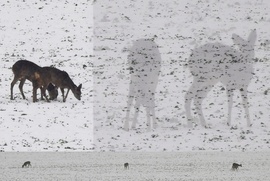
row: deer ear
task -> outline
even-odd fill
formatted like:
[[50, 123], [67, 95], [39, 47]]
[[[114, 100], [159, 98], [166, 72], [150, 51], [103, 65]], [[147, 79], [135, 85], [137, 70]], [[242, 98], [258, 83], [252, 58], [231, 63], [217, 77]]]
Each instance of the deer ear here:
[[82, 87], [82, 84], [81, 83], [78, 87], [79, 91]]
[[238, 35], [234, 34], [232, 34], [232, 39], [234, 43], [234, 44], [239, 45], [241, 45], [245, 44], [246, 41]]

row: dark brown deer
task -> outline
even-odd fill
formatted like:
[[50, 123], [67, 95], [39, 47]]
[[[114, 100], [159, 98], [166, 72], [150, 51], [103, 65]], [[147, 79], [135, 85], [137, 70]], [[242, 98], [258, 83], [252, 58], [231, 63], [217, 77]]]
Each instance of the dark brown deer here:
[[124, 163], [124, 169], [129, 169], [129, 163]]
[[238, 170], [238, 167], [242, 167], [242, 164], [233, 163], [232, 166], [232, 170], [234, 171]]
[[[44, 87], [49, 87], [47, 86], [51, 83], [60, 88], [61, 92], [62, 92], [63, 102], [65, 102], [69, 92], [69, 90], [71, 90], [76, 98], [79, 100], [81, 99], [81, 90], [82, 84], [81, 84], [78, 86], [75, 85], [69, 76], [67, 72], [59, 70], [59, 69], [52, 67], [42, 67], [41, 71], [40, 72], [36, 72], [35, 76], [37, 81], [34, 82], [33, 86], [33, 94], [36, 95], [36, 92], [37, 88], [42, 87], [43, 87], [42, 94], [43, 94], [48, 102], [50, 101], [46, 98], [45, 92], [45, 88]], [[64, 89], [66, 88], [68, 89], [66, 95], [64, 93]]]
[[30, 167], [31, 166], [32, 168], [31, 163], [30, 161], [28, 161], [24, 162], [24, 164], [22, 166], [22, 168], [26, 167]]
[[[14, 78], [12, 82], [11, 83], [11, 100], [13, 100], [14, 99], [13, 94], [13, 88], [17, 81], [20, 81], [19, 88], [22, 95], [23, 99], [25, 99], [25, 96], [23, 92], [23, 86], [26, 80], [28, 80], [32, 82], [33, 84], [33, 81], [36, 81], [35, 72], [40, 72], [41, 68], [41, 67], [34, 63], [30, 61], [24, 60], [19, 60], [12, 66], [12, 70], [14, 74]], [[49, 84], [47, 88], [51, 100], [55, 99], [58, 95], [58, 91], [56, 87], [54, 85], [50, 84]], [[36, 101], [36, 97], [33, 97], [33, 101], [35, 102]], [[43, 99], [43, 95], [41, 93], [41, 99]]]

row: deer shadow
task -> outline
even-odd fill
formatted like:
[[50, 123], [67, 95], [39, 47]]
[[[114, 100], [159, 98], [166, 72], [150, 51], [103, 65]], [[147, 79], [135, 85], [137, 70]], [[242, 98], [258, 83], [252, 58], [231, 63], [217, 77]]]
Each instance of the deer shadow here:
[[129, 92], [128, 95], [127, 108], [124, 126], [124, 130], [128, 131], [130, 126], [129, 127], [130, 117], [130, 110], [132, 106], [133, 100], [135, 100], [134, 106], [135, 112], [131, 128], [136, 128], [136, 125], [140, 106], [146, 107], [147, 124], [148, 130], [151, 130], [151, 116], [153, 123], [153, 128], [157, 127], [155, 112], [155, 92], [157, 87], [158, 81], [161, 65], [161, 58], [158, 46], [153, 39], [138, 39], [133, 43], [132, 47], [127, 51], [129, 51], [128, 58], [127, 56], [129, 66], [130, 76]]
[[239, 49], [238, 51], [230, 46], [219, 43], [209, 43], [193, 49], [188, 61], [188, 67], [190, 70], [193, 77], [193, 82], [185, 96], [185, 107], [188, 123], [188, 127], [192, 127], [191, 106], [191, 101], [193, 100], [194, 105], [201, 122], [202, 126], [207, 127], [202, 108], [202, 102], [206, 97], [209, 92], [214, 86], [216, 83], [221, 82], [226, 88], [226, 92], [228, 100], [228, 117], [227, 124], [231, 126], [231, 118], [234, 90], [240, 90], [248, 126], [251, 126], [250, 116], [248, 106], [248, 99], [247, 88], [250, 83], [254, 73], [253, 69], [254, 49], [254, 45], [257, 37], [255, 29], [249, 35], [248, 39], [246, 40], [235, 34], [232, 35], [233, 42]]

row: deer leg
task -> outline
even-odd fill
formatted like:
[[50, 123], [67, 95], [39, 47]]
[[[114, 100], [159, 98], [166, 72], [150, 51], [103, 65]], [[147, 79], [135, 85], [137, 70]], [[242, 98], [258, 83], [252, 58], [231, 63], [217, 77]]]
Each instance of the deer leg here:
[[206, 83], [202, 82], [202, 84], [197, 83], [199, 84], [196, 86], [198, 86], [197, 90], [196, 95], [194, 98], [194, 104], [196, 108], [197, 112], [201, 122], [201, 124], [203, 127], [207, 127], [206, 124], [206, 123], [202, 109], [202, 103], [204, 99], [207, 95], [210, 90], [213, 86], [210, 82], [208, 84], [208, 82]]
[[37, 89], [38, 87], [36, 82], [34, 80], [32, 84], [33, 86], [33, 102], [37, 102]]
[[247, 90], [245, 87], [244, 89], [242, 89], [240, 90], [243, 103], [243, 104], [245, 111], [247, 119], [247, 126], [249, 127], [251, 126], [251, 122], [250, 117], [248, 105]]
[[[48, 95], [46, 93], [47, 88], [44, 87], [45, 90], [44, 93], [42, 93], [43, 90], [43, 87], [40, 87], [40, 90], [41, 90], [41, 99], [44, 100], [44, 97], [45, 97], [46, 101], [47, 101], [46, 96]], [[50, 101], [51, 99], [49, 98]], [[45, 96], [43, 97], [43, 96]]]
[[19, 79], [15, 76], [12, 82], [11, 81], [11, 85], [10, 92], [11, 90], [11, 95], [10, 99], [13, 100], [14, 99], [13, 96], [13, 88], [14, 86], [18, 80]]
[[194, 104], [196, 109], [201, 122], [201, 125], [204, 127], [206, 127], [206, 123], [203, 112], [202, 111], [202, 104], [203, 98], [199, 97], [195, 97], [194, 100]]
[[230, 126], [231, 126], [231, 115], [232, 111], [233, 99], [233, 89], [228, 89], [226, 90], [228, 101], [228, 118], [227, 125]]
[[136, 100], [135, 107], [134, 105], [135, 110], [134, 119], [133, 117], [132, 127], [133, 129], [136, 128], [137, 119], [138, 117], [140, 104], [139, 101]]
[[146, 107], [147, 123], [147, 130], [150, 131], [151, 131], [151, 115], [150, 111], [151, 113], [150, 107]]
[[[150, 118], [148, 119], [150, 120], [151, 116], [152, 118], [152, 127], [155, 129], [158, 127], [156, 120], [155, 111], [155, 97], [153, 93], [152, 96], [150, 98], [151, 101], [149, 106], [147, 107], [146, 112], [150, 115], [146, 115]], [[148, 121], [150, 122], [149, 124], [151, 124], [151, 123], [150, 121]], [[147, 111], [148, 108], [149, 111]]]
[[42, 98], [44, 96], [47, 102], [51, 102], [50, 101], [47, 96], [46, 93], [46, 87], [48, 86], [45, 86], [41, 87], [41, 92]]
[[130, 119], [129, 121], [130, 114], [130, 111], [133, 100], [133, 97], [131, 96], [129, 96], [128, 101], [126, 113], [125, 121], [124, 126], [124, 130], [128, 131], [129, 129], [129, 123]]
[[[41, 100], [44, 100], [43, 96], [42, 87], [40, 87], [41, 96]], [[46, 93], [45, 92], [45, 94], [46, 94]]]
[[65, 88], [60, 88], [62, 94], [63, 100], [63, 102], [65, 102], [64, 89]]
[[23, 92], [23, 86], [25, 82], [26, 79], [22, 79], [20, 80], [19, 89], [23, 98], [24, 100], [25, 98], [25, 96]]
[[201, 122], [201, 125], [206, 128], [207, 128], [206, 122], [204, 116], [202, 109], [202, 103], [205, 98], [210, 90], [211, 90], [213, 86], [214, 86], [216, 82], [215, 81], [207, 82], [201, 81], [197, 81], [196, 88], [196, 95], [194, 97], [194, 104], [196, 108], [197, 112]]
[[70, 90], [71, 89], [68, 89], [65, 97], [64, 98], [63, 102], [65, 102], [67, 97]]
[[194, 92], [195, 88], [194, 83], [193, 83], [185, 95], [185, 108], [187, 119], [187, 124], [189, 128], [192, 128], [192, 124], [191, 109], [191, 102], [194, 97]]
[[153, 106], [152, 108], [151, 106], [150, 112], [151, 110], [152, 115], [151, 113], [153, 122], [153, 127], [155, 130], [158, 126], [156, 119], [155, 110], [155, 106]]
[[[43, 87], [40, 87], [40, 91], [41, 91], [41, 100], [44, 100], [44, 97], [45, 97], [46, 101], [48, 101], [47, 95], [46, 95], [46, 87], [44, 86], [45, 91], [43, 91]], [[44, 97], [43, 96], [44, 96]]]
[[124, 128], [125, 131], [129, 131], [129, 125], [130, 117], [129, 119], [130, 115], [130, 111], [131, 107], [134, 97], [134, 86], [131, 82], [129, 86], [129, 91], [127, 105], [126, 115], [125, 119]]

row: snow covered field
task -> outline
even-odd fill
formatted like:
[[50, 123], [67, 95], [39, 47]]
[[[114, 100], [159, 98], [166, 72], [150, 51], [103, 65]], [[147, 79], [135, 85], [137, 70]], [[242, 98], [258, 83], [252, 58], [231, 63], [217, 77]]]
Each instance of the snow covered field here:
[[[0, 180], [153, 180], [267, 180], [269, 167], [270, 129], [270, 65], [269, 61], [270, 19], [269, 12], [270, 4], [267, 0], [207, 1], [188, 0], [150, 1], [122, 0], [95, 1], [83, 0], [78, 2], [55, 0], [42, 0], [22, 1], [17, 0], [0, 2], [0, 54], [1, 58], [0, 71], [0, 84], [1, 88], [0, 105]], [[210, 91], [203, 103], [203, 112], [210, 128], [206, 129], [201, 126], [192, 106], [195, 125], [192, 129], [188, 128], [186, 114], [184, 107], [184, 97], [192, 82], [192, 76], [189, 69], [185, 66], [192, 49], [207, 43], [220, 42], [229, 46], [233, 45], [232, 34], [236, 34], [246, 40], [252, 29], [256, 29], [257, 37], [255, 44], [254, 74], [248, 89], [249, 110], [253, 127], [246, 127], [245, 112], [242, 105], [240, 93], [236, 91], [233, 98], [232, 126], [228, 127], [226, 123], [228, 114], [226, 92], [223, 85], [219, 83]], [[155, 98], [155, 109], [158, 122], [158, 128], [147, 132], [146, 123], [146, 111], [141, 107], [136, 130], [123, 131], [125, 119], [130, 79], [128, 60], [127, 62], [128, 50], [136, 40], [154, 38], [161, 56], [161, 64]], [[63, 103], [61, 97], [49, 103], [44, 101], [32, 102], [32, 86], [29, 81], [23, 86], [27, 99], [23, 101], [17, 83], [14, 88], [15, 100], [10, 100], [10, 84], [13, 78], [11, 67], [18, 59], [26, 59], [34, 62], [41, 66], [54, 66], [67, 72], [76, 85], [82, 84], [82, 101], [77, 100], [70, 91], [67, 101]], [[242, 163], [243, 167], [237, 172], [230, 171], [233, 162]], [[32, 168], [21, 168], [22, 163], [31, 160]], [[130, 169], [125, 171], [122, 165], [126, 162], [130, 162]], [[134, 117], [133, 109], [130, 117]]]
[[[270, 134], [269, 130], [270, 112], [269, 100], [270, 66], [269, 60], [270, 18], [268, 10], [270, 6], [269, 2], [265, 0], [246, 1], [242, 0], [230, 2], [226, 1], [195, 1], [184, 0], [178, 1], [149, 1], [109, 1], [105, 2], [97, 1], [94, 5], [95, 34], [94, 45], [95, 54], [94, 89], [95, 93], [94, 112], [95, 150], [100, 151], [188, 151], [205, 150], [228, 151], [248, 151], [269, 150]], [[219, 42], [226, 45], [233, 46], [232, 35], [236, 34], [246, 40], [252, 29], [256, 29], [257, 37], [255, 44], [255, 58], [253, 62], [254, 75], [248, 87], [248, 96], [250, 116], [253, 126], [248, 128], [239, 90], [233, 95], [232, 124], [231, 128], [226, 125], [228, 115], [226, 91], [221, 83], [216, 84], [203, 101], [203, 110], [206, 121], [210, 128], [206, 129], [201, 126], [197, 116], [193, 114], [195, 122], [195, 127], [191, 129], [186, 127], [187, 123], [186, 113], [184, 107], [184, 97], [192, 82], [193, 78], [189, 69], [185, 66], [192, 49], [205, 44]], [[126, 114], [127, 101], [130, 81], [129, 66], [127, 58], [129, 49], [135, 40], [153, 38], [159, 49], [161, 57], [161, 66], [155, 98], [155, 109], [159, 127], [148, 133], [146, 125], [146, 111], [141, 106], [136, 130], [131, 130], [127, 132], [123, 130]], [[131, 110], [131, 121], [134, 116], [134, 110]], [[195, 113], [193, 105], [191, 113]]]
[[[0, 130], [1, 134], [0, 139], [0, 151], [57, 151], [91, 150], [93, 141], [92, 94], [93, 87], [92, 74], [92, 29], [91, 8], [88, 8], [89, 1], [82, 1], [78, 3], [74, 3], [65, 1], [40, 1], [4, 1], [0, 3], [1, 8], [0, 15], [0, 50], [1, 62], [0, 67], [1, 71], [0, 84], [1, 88], [0, 103]], [[10, 84], [13, 79], [12, 65], [20, 59], [25, 59], [33, 62], [41, 66], [48, 66], [52, 65], [67, 72], [73, 81], [77, 86], [82, 82], [82, 97], [81, 101], [77, 100], [70, 91], [67, 101], [63, 103], [60, 91], [57, 100], [48, 103], [44, 101], [40, 101], [36, 103], [32, 102], [32, 83], [27, 80], [24, 86], [24, 92], [27, 100], [23, 100], [18, 88], [19, 81], [14, 87], [15, 100], [10, 100]], [[38, 91], [38, 98], [40, 98], [40, 91]]]
[[[120, 180], [123, 181], [151, 181], [177, 180], [182, 181], [197, 181], [201, 180], [210, 181], [243, 181], [268, 180], [270, 161], [270, 157], [269, 152], [203, 152], [192, 152], [178, 153], [174, 152], [144, 153], [140, 152], [124, 153], [115, 153], [111, 152], [101, 153], [94, 152], [88, 153], [84, 152], [68, 153], [2, 153], [0, 156], [1, 161], [0, 166], [0, 170], [1, 180], [29, 180], [34, 181], [45, 180], [49, 180], [96, 181]], [[232, 171], [231, 167], [234, 162], [243, 164], [238, 171]], [[21, 166], [26, 160], [30, 160], [32, 165], [30, 168], [21, 168]], [[130, 167], [129, 170], [125, 170], [123, 164], [128, 161]]]

